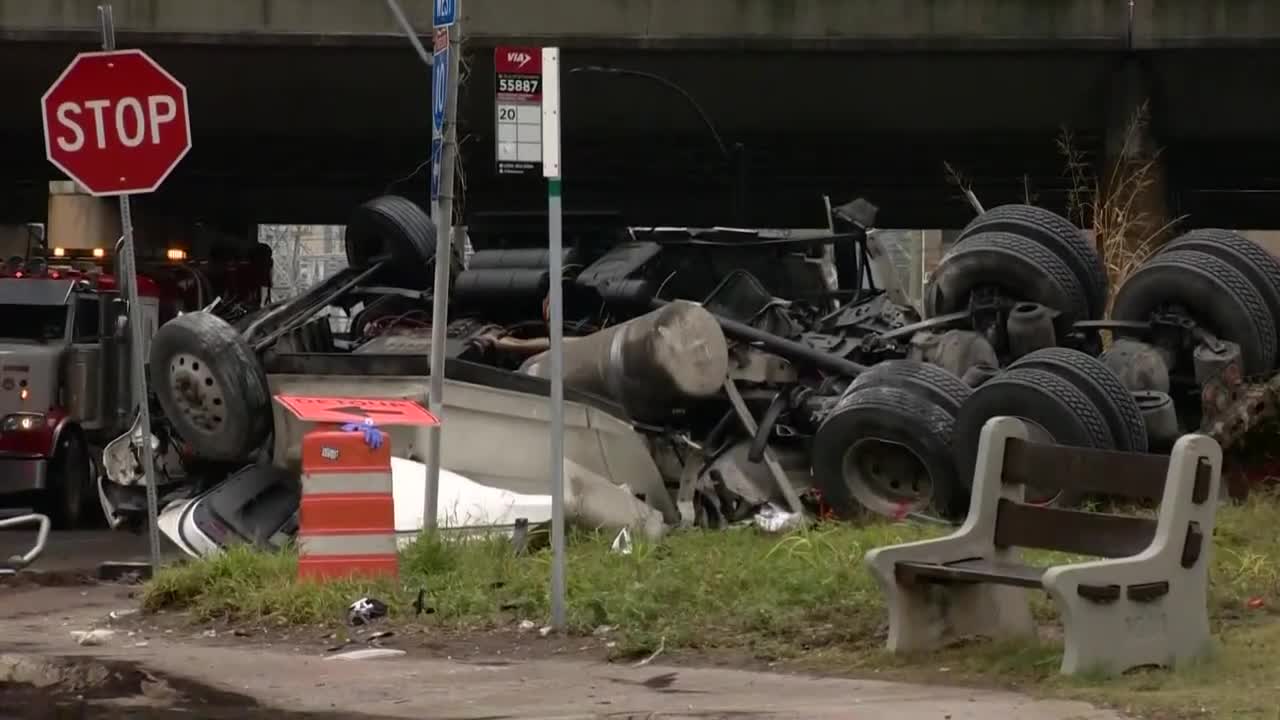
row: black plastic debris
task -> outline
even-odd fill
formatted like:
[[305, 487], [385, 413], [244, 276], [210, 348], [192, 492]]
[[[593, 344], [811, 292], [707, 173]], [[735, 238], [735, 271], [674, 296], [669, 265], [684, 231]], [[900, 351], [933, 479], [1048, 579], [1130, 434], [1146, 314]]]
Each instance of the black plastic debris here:
[[355, 626], [366, 625], [377, 619], [385, 617], [388, 611], [388, 607], [383, 601], [366, 597], [353, 602], [348, 608], [347, 619], [349, 624]]
[[426, 600], [426, 589], [420, 588], [413, 604], [416, 617], [425, 614], [431, 614], [435, 613], [435, 608], [430, 606]]

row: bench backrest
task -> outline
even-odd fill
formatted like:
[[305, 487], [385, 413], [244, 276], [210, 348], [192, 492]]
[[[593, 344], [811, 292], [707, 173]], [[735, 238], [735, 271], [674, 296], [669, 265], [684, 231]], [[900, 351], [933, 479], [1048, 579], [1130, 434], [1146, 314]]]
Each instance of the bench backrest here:
[[[1170, 458], [1160, 455], [1113, 451], [1035, 443], [1012, 436], [1005, 441], [1001, 482], [1076, 493], [1099, 493], [1133, 499], [1161, 500], [1164, 493]], [[1062, 509], [1029, 505], [1002, 498], [998, 501], [995, 528], [995, 544], [1000, 547], [1026, 547], [1108, 558], [1136, 555], [1151, 545], [1158, 522], [1151, 518]], [[1208, 499], [1212, 478], [1212, 466], [1208, 458], [1199, 458], [1191, 500], [1198, 505]], [[1199, 539], [1190, 537], [1195, 531], [1194, 527], [1188, 531], [1186, 550], [1198, 556]]]

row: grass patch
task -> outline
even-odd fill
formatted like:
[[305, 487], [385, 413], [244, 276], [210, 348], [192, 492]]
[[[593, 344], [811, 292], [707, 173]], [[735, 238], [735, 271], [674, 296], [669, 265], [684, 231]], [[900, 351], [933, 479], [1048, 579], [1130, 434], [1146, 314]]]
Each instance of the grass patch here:
[[[935, 535], [939, 529], [908, 524], [826, 525], [780, 537], [743, 529], [715, 532], [677, 532], [660, 544], [637, 543], [631, 556], [610, 553], [608, 536], [573, 534], [568, 550], [568, 618], [572, 632], [588, 633], [600, 625], [613, 625], [620, 654], [639, 654], [663, 644], [669, 650], [743, 652], [813, 670], [879, 674], [883, 677], [940, 677], [955, 682], [994, 682], [1179, 717], [1201, 714], [1201, 707], [1222, 718], [1274, 718], [1280, 705], [1280, 669], [1273, 661], [1280, 648], [1280, 625], [1272, 611], [1280, 605], [1280, 505], [1274, 496], [1257, 496], [1247, 505], [1224, 508], [1219, 515], [1214, 559], [1211, 610], [1221, 649], [1205, 667], [1136, 673], [1111, 680], [1057, 677], [1061, 646], [1050, 638], [1035, 644], [1002, 645], [979, 641], [922, 657], [891, 657], [882, 652], [885, 614], [881, 595], [861, 563], [868, 548]], [[419, 622], [410, 606], [421, 588], [436, 613], [424, 618], [433, 626], [462, 631], [508, 628], [519, 619], [546, 620], [549, 553], [514, 558], [505, 539], [444, 540], [426, 535], [402, 553], [402, 582], [299, 583], [294, 580], [296, 558], [292, 553], [266, 554], [238, 547], [214, 559], [167, 567], [145, 588], [144, 605], [149, 610], [182, 609], [197, 619], [294, 624], [341, 623], [347, 603], [369, 594], [388, 602], [394, 623]], [[1049, 625], [1055, 618], [1050, 602], [1036, 593], [1035, 611]], [[1033, 562], [1057, 559], [1039, 552]]]
[[[828, 525], [780, 537], [765, 535], [749, 528], [715, 532], [678, 532], [657, 545], [637, 542], [630, 556], [609, 551], [610, 537], [574, 533], [567, 549], [568, 619], [571, 631], [588, 633], [600, 625], [616, 625], [620, 652], [643, 653], [665, 641], [667, 647], [701, 649], [742, 648], [744, 639], [788, 646], [799, 636], [827, 644], [849, 641], [869, 642], [883, 619], [879, 592], [860, 562], [866, 549], [936, 535], [935, 529], [901, 524], [864, 526]], [[265, 621], [320, 625], [340, 620], [347, 604], [366, 593], [387, 601], [393, 614], [409, 612], [420, 588], [436, 611], [429, 621], [462, 630], [509, 626], [514, 619], [547, 619], [550, 553], [515, 557], [506, 538], [443, 539], [425, 535], [401, 553], [401, 583], [350, 581], [323, 584], [296, 582], [295, 553], [262, 553], [240, 545], [213, 559], [186, 563], [165, 569], [145, 588], [144, 607], [149, 610], [172, 608], [188, 610], [196, 620]]]

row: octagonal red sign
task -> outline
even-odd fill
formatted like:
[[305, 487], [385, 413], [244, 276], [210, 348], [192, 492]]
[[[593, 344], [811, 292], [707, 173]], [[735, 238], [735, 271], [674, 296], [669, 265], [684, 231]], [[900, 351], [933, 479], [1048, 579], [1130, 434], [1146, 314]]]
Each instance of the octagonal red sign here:
[[186, 88], [141, 50], [79, 53], [41, 99], [47, 159], [94, 195], [115, 195], [152, 192], [158, 187], [192, 146]]

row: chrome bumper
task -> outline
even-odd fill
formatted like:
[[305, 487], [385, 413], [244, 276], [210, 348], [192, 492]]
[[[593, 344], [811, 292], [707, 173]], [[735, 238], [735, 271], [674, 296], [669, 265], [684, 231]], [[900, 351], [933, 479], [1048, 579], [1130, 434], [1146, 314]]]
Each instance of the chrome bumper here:
[[43, 490], [47, 488], [47, 478], [48, 460], [44, 458], [14, 457], [0, 456], [0, 495]]

